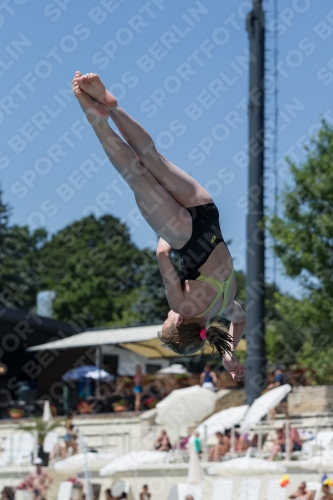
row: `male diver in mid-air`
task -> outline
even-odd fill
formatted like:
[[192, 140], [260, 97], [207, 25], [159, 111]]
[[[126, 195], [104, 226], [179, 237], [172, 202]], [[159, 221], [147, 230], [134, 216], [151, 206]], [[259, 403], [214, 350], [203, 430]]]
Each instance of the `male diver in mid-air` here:
[[[91, 73], [84, 75], [76, 71], [73, 81], [73, 91], [112, 164], [133, 191], [140, 212], [151, 227], [160, 236], [156, 253], [170, 309], [159, 336], [165, 346], [179, 354], [188, 355], [202, 349], [206, 340], [219, 353], [225, 369], [229, 371], [234, 380], [239, 380], [244, 374], [245, 368], [235, 357], [233, 353], [244, 332], [246, 317], [242, 307], [234, 300], [237, 290], [232, 259], [222, 236], [219, 221], [219, 213], [210, 195], [195, 179], [165, 158], [156, 150], [153, 140], [145, 130], [118, 105], [115, 97], [105, 88], [98, 75]], [[231, 321], [229, 332], [216, 325], [209, 325], [210, 319], [219, 315]], [[181, 278], [177, 273], [171, 259], [172, 250], [181, 256]], [[109, 126], [110, 117], [123, 137], [119, 137]]]

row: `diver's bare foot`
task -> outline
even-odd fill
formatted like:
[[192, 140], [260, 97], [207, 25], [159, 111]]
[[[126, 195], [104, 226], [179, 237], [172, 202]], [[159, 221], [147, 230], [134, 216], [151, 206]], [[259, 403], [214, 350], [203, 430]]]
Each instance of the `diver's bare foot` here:
[[98, 75], [93, 73], [88, 73], [88, 74], [78, 77], [77, 80], [81, 89], [85, 92], [91, 97], [111, 110], [117, 108], [117, 101], [115, 97], [109, 92], [101, 81]]
[[93, 99], [87, 94], [83, 91], [79, 85], [78, 80], [81, 76], [81, 72], [76, 72], [74, 78], [72, 82], [72, 86], [73, 92], [75, 96], [78, 100], [83, 110], [86, 115], [88, 120], [92, 125], [96, 125], [99, 123], [107, 121], [109, 114], [109, 110], [102, 104]]

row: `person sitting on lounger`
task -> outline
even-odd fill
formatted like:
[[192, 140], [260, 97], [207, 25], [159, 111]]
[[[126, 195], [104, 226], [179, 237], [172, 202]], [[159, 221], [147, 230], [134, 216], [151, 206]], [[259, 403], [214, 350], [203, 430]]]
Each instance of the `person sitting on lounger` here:
[[218, 432], [217, 431], [216, 436], [218, 440], [218, 443], [209, 450], [208, 457], [208, 461], [211, 461], [218, 462], [221, 456], [223, 456], [230, 451], [231, 446], [230, 435], [230, 431], [226, 430], [224, 434], [220, 433], [222, 432]]
[[312, 500], [313, 496], [313, 493], [306, 488], [306, 484], [303, 480], [303, 482], [301, 482], [298, 488], [295, 493], [289, 496], [289, 499], [302, 500]]

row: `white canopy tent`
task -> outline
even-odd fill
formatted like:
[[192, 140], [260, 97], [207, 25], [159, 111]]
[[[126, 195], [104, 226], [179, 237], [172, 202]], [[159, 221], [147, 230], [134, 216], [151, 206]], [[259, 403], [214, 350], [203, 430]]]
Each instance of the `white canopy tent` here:
[[[163, 347], [161, 341], [156, 335], [161, 331], [162, 325], [145, 325], [129, 327], [89, 330], [72, 336], [47, 343], [31, 347], [26, 350], [31, 351], [68, 349], [94, 346], [99, 347], [111, 345], [115, 346], [119, 346], [136, 354], [148, 359], [164, 359], [177, 357], [177, 354], [170, 350]], [[203, 354], [211, 354], [212, 350], [210, 345], [207, 342], [203, 350]], [[245, 340], [242, 339], [238, 345], [236, 350], [245, 350]]]
[[111, 344], [121, 344], [137, 342], [145, 342], [157, 338], [157, 334], [161, 329], [161, 325], [146, 325], [136, 327], [92, 330], [88, 330], [82, 333], [78, 334], [51, 342], [35, 346], [28, 349], [30, 351], [48, 350], [77, 348], [82, 347], [88, 347], [92, 345], [101, 346]]

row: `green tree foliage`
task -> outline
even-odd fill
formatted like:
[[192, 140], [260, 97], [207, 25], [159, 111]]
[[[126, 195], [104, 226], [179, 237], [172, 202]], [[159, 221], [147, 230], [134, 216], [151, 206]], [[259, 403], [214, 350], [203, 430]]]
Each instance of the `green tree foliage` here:
[[38, 229], [31, 233], [28, 227], [14, 225], [10, 225], [10, 219], [11, 211], [9, 206], [1, 201], [2, 193], [0, 189], [0, 303], [7, 307], [18, 307], [26, 309], [30, 309], [34, 304], [38, 286], [42, 284], [44, 278], [45, 270], [40, 268], [37, 256], [39, 249], [46, 239], [47, 233], [42, 229]]
[[324, 122], [321, 129], [307, 150], [306, 160], [299, 165], [289, 162], [294, 184], [284, 188], [281, 199], [282, 215], [268, 218], [267, 223], [268, 230], [275, 240], [274, 251], [283, 264], [286, 275], [299, 278], [304, 290], [304, 295], [301, 300], [279, 294], [275, 294], [277, 318], [269, 324], [267, 337], [270, 357], [279, 355], [286, 360], [295, 360], [307, 367], [315, 383], [333, 383], [333, 365], [329, 360], [333, 359], [332, 333], [333, 329], [333, 157], [333, 127]]
[[140, 250], [131, 242], [128, 228], [116, 218], [110, 215], [106, 215], [97, 220], [94, 216], [87, 217], [68, 226], [54, 235], [44, 244], [39, 253], [39, 259], [42, 265], [47, 271], [45, 286], [56, 292], [56, 298], [54, 302], [55, 315], [63, 320], [75, 320], [83, 315], [88, 326], [93, 326], [117, 324], [128, 324], [138, 319], [131, 309], [131, 304], [136, 300], [138, 291], [144, 276], [144, 267], [151, 264], [153, 256], [149, 250]]
[[153, 323], [162, 321], [166, 318], [170, 308], [166, 299], [165, 290], [163, 282], [156, 259], [150, 263], [142, 266], [142, 273], [141, 286], [139, 291], [137, 300], [134, 302], [132, 307], [133, 311], [137, 316], [140, 323]]

